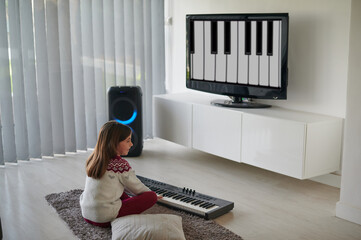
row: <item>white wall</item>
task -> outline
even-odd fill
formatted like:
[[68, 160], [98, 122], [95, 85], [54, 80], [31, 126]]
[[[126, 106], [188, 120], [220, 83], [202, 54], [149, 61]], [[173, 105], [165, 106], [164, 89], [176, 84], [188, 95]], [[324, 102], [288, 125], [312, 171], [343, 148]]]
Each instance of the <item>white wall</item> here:
[[186, 91], [185, 80], [185, 64], [186, 58], [185, 41], [186, 37], [185, 18], [186, 14], [207, 13], [251, 13], [274, 12], [288, 12], [290, 17], [289, 32], [289, 68], [288, 99], [284, 101], [268, 101], [269, 103], [293, 109], [319, 113], [345, 118], [349, 43], [349, 35], [351, 0], [259, 0], [169, 0], [173, 9], [168, 12], [173, 21], [172, 27], [167, 26], [172, 37], [169, 37], [172, 57], [166, 61], [170, 66], [167, 75], [167, 92], [177, 92]]
[[352, 3], [351, 28], [350, 41], [349, 68], [349, 74], [347, 94], [347, 102], [345, 126], [343, 163], [342, 168], [341, 193], [340, 200], [337, 205], [336, 212], [336, 216], [361, 224], [361, 169], [361, 109], [359, 97], [361, 90], [361, 70], [360, 66], [361, 60], [361, 33], [360, 29], [361, 23], [361, 0], [353, 0]]

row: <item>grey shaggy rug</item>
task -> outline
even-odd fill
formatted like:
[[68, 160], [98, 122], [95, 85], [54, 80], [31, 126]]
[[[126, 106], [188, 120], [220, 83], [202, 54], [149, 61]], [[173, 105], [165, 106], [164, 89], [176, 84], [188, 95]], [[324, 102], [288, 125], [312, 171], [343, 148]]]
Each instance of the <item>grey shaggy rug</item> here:
[[[90, 240], [94, 239], [95, 240], [102, 239], [111, 240], [111, 228], [102, 228], [94, 226], [85, 222], [82, 217], [79, 202], [79, 198], [83, 190], [79, 189], [75, 189], [67, 192], [55, 193], [47, 195], [45, 198], [50, 205], [54, 208], [59, 215], [67, 224], [72, 231], [79, 239]], [[182, 221], [184, 233], [187, 240], [242, 240], [242, 238], [222, 226], [211, 220], [206, 220], [200, 217], [194, 216], [182, 211], [174, 210], [157, 204], [143, 213], [148, 214], [174, 214], [182, 217]]]

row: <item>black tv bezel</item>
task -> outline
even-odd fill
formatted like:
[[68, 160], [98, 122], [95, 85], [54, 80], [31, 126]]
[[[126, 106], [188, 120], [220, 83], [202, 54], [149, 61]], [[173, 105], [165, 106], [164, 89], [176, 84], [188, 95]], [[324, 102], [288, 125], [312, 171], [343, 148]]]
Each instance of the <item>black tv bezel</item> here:
[[[186, 87], [190, 89], [233, 97], [259, 99], [287, 99], [288, 75], [288, 42], [289, 20], [289, 13], [240, 13], [238, 14], [187, 14], [186, 17]], [[232, 83], [193, 79], [190, 78], [190, 57], [191, 57], [189, 45], [190, 39], [190, 20], [197, 20], [210, 21], [218, 20], [227, 21], [262, 20], [282, 20], [281, 43], [281, 88], [266, 86], [243, 84], [238, 84]]]

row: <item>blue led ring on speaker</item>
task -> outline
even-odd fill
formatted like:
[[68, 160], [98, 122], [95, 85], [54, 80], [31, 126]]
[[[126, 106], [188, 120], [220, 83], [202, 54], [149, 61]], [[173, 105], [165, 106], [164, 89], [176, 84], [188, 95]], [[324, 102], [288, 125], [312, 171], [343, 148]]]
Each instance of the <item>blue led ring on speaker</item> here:
[[[111, 107], [112, 111], [112, 118], [116, 121], [122, 124], [127, 125], [128, 125], [135, 121], [136, 118], [138, 114], [137, 109], [137, 108], [134, 102], [129, 99], [128, 99], [124, 97], [120, 97], [114, 102], [113, 102]], [[126, 120], [122, 120], [114, 114], [116, 112], [115, 108], [118, 103], [119, 105], [119, 102], [126, 102], [132, 106], [133, 112], [130, 118]]]
[[131, 123], [136, 119], [137, 115], [137, 111], [135, 109], [130, 119], [126, 120], [120, 120], [116, 118], [115, 119], [116, 121], [122, 124], [127, 125]]

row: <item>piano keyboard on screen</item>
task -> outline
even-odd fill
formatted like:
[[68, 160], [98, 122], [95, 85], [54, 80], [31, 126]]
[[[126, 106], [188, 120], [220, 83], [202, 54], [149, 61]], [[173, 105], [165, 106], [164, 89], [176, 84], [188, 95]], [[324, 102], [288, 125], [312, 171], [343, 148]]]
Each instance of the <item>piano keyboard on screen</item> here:
[[213, 81], [281, 88], [281, 51], [282, 21], [275, 19], [256, 18], [258, 17], [237, 20], [226, 18], [223, 19], [222, 16], [210, 17], [205, 16], [204, 19], [200, 18], [190, 19], [189, 31], [190, 77], [197, 80]]
[[147, 178], [141, 176], [137, 176], [144, 184], [159, 195], [163, 195], [163, 198], [158, 200], [158, 203], [169, 206], [174, 208], [183, 210], [202, 217], [206, 219], [213, 219], [226, 213], [233, 209], [235, 203], [198, 193], [194, 190], [186, 188], [181, 188], [171, 185]]

